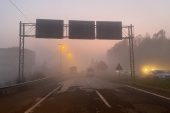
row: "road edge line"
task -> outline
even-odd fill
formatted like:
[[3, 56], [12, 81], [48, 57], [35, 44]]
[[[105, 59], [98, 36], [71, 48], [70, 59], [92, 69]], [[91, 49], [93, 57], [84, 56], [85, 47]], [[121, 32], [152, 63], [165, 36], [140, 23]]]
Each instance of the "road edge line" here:
[[167, 97], [154, 93], [141, 89], [128, 85], [124, 85], [132, 89], [134, 89], [148, 94], [153, 95], [157, 97], [165, 99], [170, 101], [170, 98], [168, 97]]
[[111, 106], [108, 102], [102, 95], [99, 91], [95, 90], [97, 94], [107, 107], [111, 108]]
[[32, 113], [33, 110], [46, 99], [56, 91], [62, 87], [60, 84], [58, 87], [54, 89], [45, 96], [39, 101], [32, 106], [23, 113]]

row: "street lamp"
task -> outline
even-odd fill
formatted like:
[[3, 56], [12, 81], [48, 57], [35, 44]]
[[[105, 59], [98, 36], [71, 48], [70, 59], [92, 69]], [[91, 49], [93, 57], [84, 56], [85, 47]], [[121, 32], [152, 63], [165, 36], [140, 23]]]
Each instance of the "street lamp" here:
[[65, 44], [58, 44], [59, 46], [59, 59], [60, 65], [59, 63], [60, 67], [60, 71], [62, 72], [62, 53], [66, 51], [66, 47]]
[[[58, 44], [59, 46], [59, 60], [60, 70], [62, 73], [63, 69], [63, 57], [66, 58], [69, 62], [70, 63], [74, 64], [73, 63], [73, 55], [69, 50], [68, 52], [68, 47], [64, 44]], [[64, 55], [65, 56], [63, 56], [63, 55]]]
[[73, 56], [71, 52], [68, 52], [67, 54], [67, 58], [70, 60], [74, 59], [73, 58]]

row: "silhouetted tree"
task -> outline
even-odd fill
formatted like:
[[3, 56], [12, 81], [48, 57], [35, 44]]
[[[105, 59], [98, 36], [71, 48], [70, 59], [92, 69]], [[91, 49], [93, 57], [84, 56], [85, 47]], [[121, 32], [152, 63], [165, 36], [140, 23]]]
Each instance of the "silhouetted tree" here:
[[95, 66], [96, 70], [100, 71], [104, 71], [108, 69], [108, 68], [107, 64], [103, 61], [98, 61], [100, 62], [96, 62]]
[[[141, 67], [142, 66], [148, 64], [153, 64], [160, 65], [166, 67], [170, 67], [170, 39], [167, 38], [165, 30], [160, 30], [151, 37], [148, 33], [144, 37], [141, 35], [136, 36], [134, 42], [135, 57], [135, 61], [136, 69], [139, 71]], [[122, 64], [125, 68], [129, 69], [129, 49], [127, 40], [123, 40], [118, 43], [114, 45], [115, 46], [108, 50], [107, 54], [109, 62], [112, 63], [113, 66], [116, 66], [118, 62]]]

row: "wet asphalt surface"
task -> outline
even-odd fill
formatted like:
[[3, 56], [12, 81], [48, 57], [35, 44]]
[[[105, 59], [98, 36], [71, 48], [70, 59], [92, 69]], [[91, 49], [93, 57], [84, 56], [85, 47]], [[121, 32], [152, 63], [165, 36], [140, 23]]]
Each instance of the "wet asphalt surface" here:
[[[66, 80], [61, 82], [54, 80], [47, 82], [41, 83], [38, 87], [38, 85], [31, 87], [27, 88], [23, 91], [5, 96], [0, 96], [0, 113], [23, 113], [26, 111], [50, 93], [54, 88], [59, 88], [55, 91], [43, 101], [34, 108], [30, 113], [170, 113], [170, 101], [136, 90], [132, 89], [121, 84], [110, 82], [96, 78], [90, 78], [84, 77], [82, 78], [74, 78]], [[100, 97], [99, 94], [97, 94], [100, 93]]]
[[[32, 113], [170, 113], [170, 101], [151, 95], [132, 89], [120, 84], [114, 83], [110, 83], [108, 84], [100, 80], [88, 78], [89, 79], [74, 79], [70, 81], [63, 82], [63, 84], [61, 84], [60, 88], [34, 109]], [[97, 91], [98, 91], [111, 107], [108, 107], [106, 104], [96, 92]]]

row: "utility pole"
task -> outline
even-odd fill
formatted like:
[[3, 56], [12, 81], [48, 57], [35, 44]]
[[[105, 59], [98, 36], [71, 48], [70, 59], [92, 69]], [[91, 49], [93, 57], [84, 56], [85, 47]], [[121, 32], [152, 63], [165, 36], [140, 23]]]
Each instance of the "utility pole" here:
[[24, 82], [24, 59], [25, 53], [24, 52], [25, 48], [24, 50], [25, 46], [24, 48], [25, 44], [25, 37], [35, 37], [35, 35], [32, 35], [26, 34], [26, 27], [35, 27], [35, 24], [33, 23], [22, 23], [20, 20], [19, 27], [19, 58], [18, 73], [18, 82]]
[[19, 77], [18, 75], [19, 79], [19, 82], [23, 82], [24, 80], [24, 47], [25, 33], [25, 24], [20, 21], [19, 28], [19, 67], [18, 71]]
[[131, 73], [131, 77], [135, 82], [135, 66], [134, 53], [134, 49], [133, 40], [134, 38], [133, 27], [131, 24], [129, 27], [128, 25], [128, 31], [129, 43], [129, 47], [130, 61], [130, 65]]

